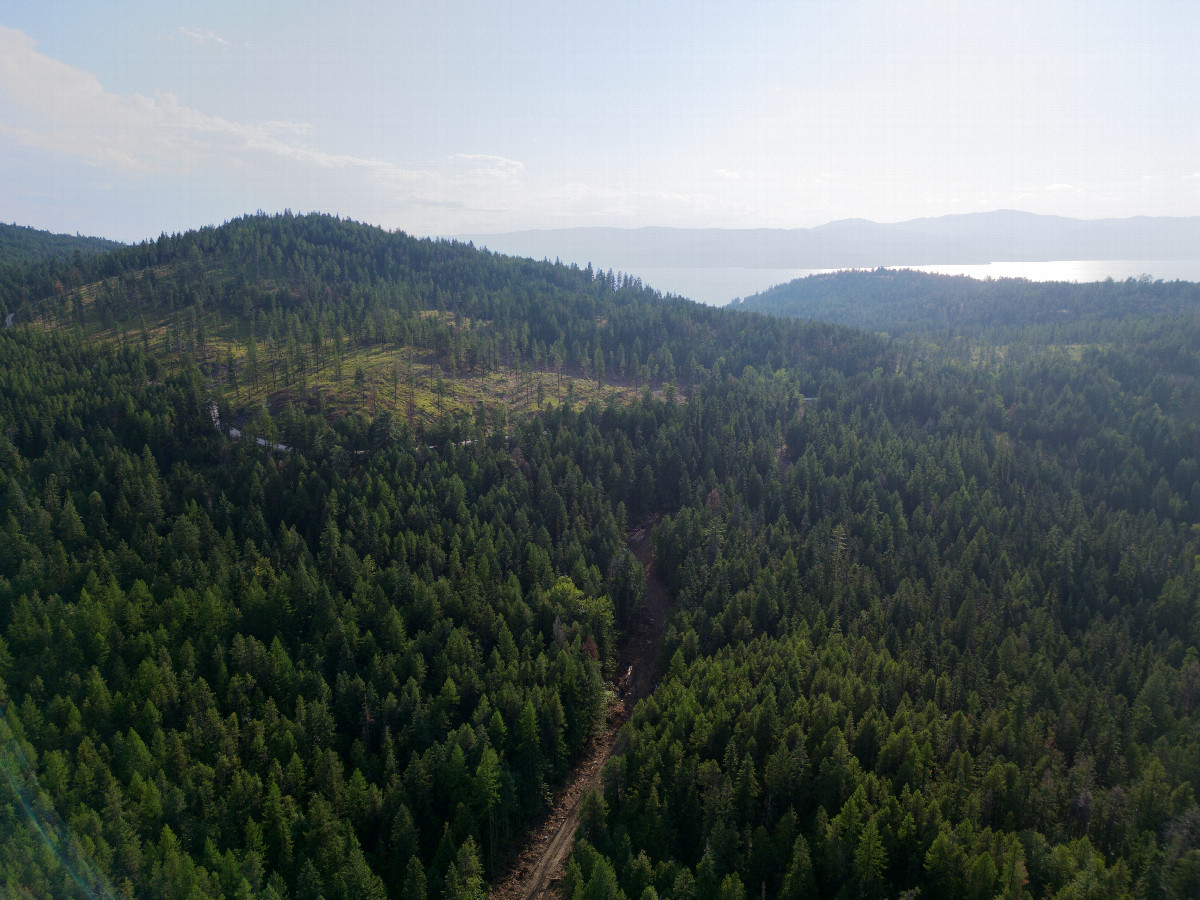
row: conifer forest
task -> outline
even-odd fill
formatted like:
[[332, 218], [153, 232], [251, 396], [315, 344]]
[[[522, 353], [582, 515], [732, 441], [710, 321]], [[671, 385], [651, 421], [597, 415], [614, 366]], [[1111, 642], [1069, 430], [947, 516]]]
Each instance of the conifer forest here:
[[[260, 214], [127, 247], [12, 228], [0, 235], [0, 847], [0, 893], [16, 898], [58, 897], [481, 900], [506, 876], [596, 740], [608, 730], [613, 748], [578, 806], [573, 847], [553, 891], [566, 900], [754, 900], [758, 898], [1196, 898], [1200, 885], [1200, 285], [1140, 279], [1074, 286], [887, 272], [841, 272], [716, 309], [663, 293], [624, 273], [498, 255], [455, 241], [418, 239], [332, 216]], [[666, 609], [657, 632], [633, 641], [655, 595]]]

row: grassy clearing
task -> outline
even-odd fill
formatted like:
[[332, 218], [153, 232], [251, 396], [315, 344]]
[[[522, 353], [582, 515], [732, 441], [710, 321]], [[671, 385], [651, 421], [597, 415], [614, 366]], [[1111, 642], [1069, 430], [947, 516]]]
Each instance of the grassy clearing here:
[[[353, 347], [344, 342], [339, 354], [331, 337], [318, 347], [311, 345], [285, 347], [254, 339], [244, 320], [208, 312], [198, 316], [192, 308], [178, 309], [149, 321], [140, 311], [102, 325], [94, 309], [98, 293], [112, 286], [86, 285], [56, 309], [47, 309], [38, 323], [43, 328], [71, 327], [90, 340], [142, 346], [156, 355], [162, 376], [196, 363], [205, 374], [231, 422], [247, 416], [265, 404], [275, 410], [292, 401], [336, 418], [356, 410], [372, 416], [385, 409], [417, 426], [434, 424], [476, 411], [481, 403], [489, 412], [502, 408], [508, 415], [532, 415], [549, 404], [626, 401], [640, 393], [640, 386], [631, 382], [602, 381], [578, 371], [558, 373], [545, 366], [533, 368], [527, 360], [519, 365], [504, 361], [491, 371], [457, 371], [429, 348], [383, 344]], [[420, 317], [454, 316], [437, 310], [423, 310]], [[487, 322], [459, 320], [461, 327], [485, 327]]]
[[637, 391], [633, 386], [615, 386], [586, 378], [543, 370], [523, 371], [507, 367], [484, 373], [471, 372], [451, 375], [433, 353], [412, 347], [367, 347], [344, 352], [342, 359], [284, 372], [282, 366], [267, 364], [267, 372], [252, 380], [247, 364], [245, 345], [213, 341], [212, 361], [203, 367], [237, 415], [254, 409], [264, 402], [273, 409], [289, 401], [303, 402], [336, 417], [358, 409], [372, 415], [386, 409], [414, 424], [431, 424], [465, 413], [473, 413], [481, 403], [489, 410], [502, 407], [510, 414], [532, 414], [549, 403], [626, 400]]

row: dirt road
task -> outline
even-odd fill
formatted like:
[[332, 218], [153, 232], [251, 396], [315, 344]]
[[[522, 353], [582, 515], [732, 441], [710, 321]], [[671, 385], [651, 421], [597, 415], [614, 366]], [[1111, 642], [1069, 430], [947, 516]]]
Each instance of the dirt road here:
[[528, 842], [507, 875], [493, 886], [488, 896], [489, 900], [533, 900], [558, 896], [557, 888], [572, 846], [582, 800], [591, 789], [599, 785], [603, 767], [611, 752], [621, 725], [626, 719], [626, 705], [620, 701], [610, 705], [605, 729], [594, 737], [583, 758], [575, 768], [568, 783], [558, 794], [551, 809], [532, 833]]
[[536, 828], [508, 873], [489, 891], [488, 900], [547, 900], [558, 897], [558, 886], [572, 846], [582, 800], [590, 790], [599, 785], [604, 765], [612, 752], [621, 726], [627, 719], [636, 701], [648, 695], [655, 686], [667, 615], [670, 610], [669, 593], [655, 570], [648, 524], [630, 535], [629, 546], [646, 571], [647, 597], [618, 653], [618, 674], [633, 673], [626, 681], [626, 695], [609, 707], [604, 729], [595, 736], [546, 815]]
[[653, 523], [647, 523], [631, 533], [627, 545], [644, 568], [646, 580], [646, 599], [636, 615], [633, 627], [618, 652], [618, 672], [623, 674], [633, 667], [632, 677], [626, 686], [630, 705], [648, 695], [657, 683], [660, 655], [665, 635], [666, 620], [671, 610], [671, 599], [665, 583], [658, 572], [650, 539], [650, 528]]

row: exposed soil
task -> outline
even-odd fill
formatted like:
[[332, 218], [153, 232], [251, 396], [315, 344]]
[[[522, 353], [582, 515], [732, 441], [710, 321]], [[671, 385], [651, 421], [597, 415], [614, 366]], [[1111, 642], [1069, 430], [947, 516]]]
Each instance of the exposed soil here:
[[665, 635], [666, 620], [671, 608], [670, 596], [665, 583], [658, 572], [649, 531], [655, 522], [649, 521], [630, 533], [627, 544], [643, 567], [646, 578], [646, 601], [638, 612], [633, 625], [618, 651], [618, 684], [625, 689], [630, 705], [648, 695], [656, 687], [659, 671], [659, 658]]
[[551, 808], [532, 832], [527, 842], [506, 875], [492, 887], [488, 895], [489, 900], [534, 900], [558, 896], [558, 888], [572, 845], [582, 800], [590, 790], [599, 785], [604, 765], [612, 751], [618, 733], [627, 716], [625, 701], [616, 701], [608, 708], [606, 728], [593, 737], [582, 759], [577, 763], [567, 783], [557, 795]]
[[647, 587], [646, 601], [618, 650], [617, 685], [619, 698], [608, 707], [605, 728], [594, 736], [549, 810], [535, 828], [506, 875], [494, 884], [487, 900], [546, 900], [557, 897], [566, 861], [571, 850], [582, 801], [588, 792], [599, 785], [604, 765], [613, 751], [620, 728], [628, 718], [635, 703], [650, 693], [657, 684], [659, 661], [670, 604], [669, 592], [656, 570], [649, 534], [653, 522], [648, 522], [630, 534], [628, 545], [645, 570]]

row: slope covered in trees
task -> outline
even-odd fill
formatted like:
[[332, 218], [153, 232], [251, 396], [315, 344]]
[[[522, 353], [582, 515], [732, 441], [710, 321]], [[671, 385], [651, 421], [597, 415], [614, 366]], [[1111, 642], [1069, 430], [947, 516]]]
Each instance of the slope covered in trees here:
[[[369, 400], [372, 411], [385, 406], [412, 424], [438, 425], [483, 405], [502, 410], [533, 411], [554, 400], [598, 398], [673, 383], [686, 387], [715, 364], [737, 373], [747, 364], [775, 366], [803, 351], [795, 329], [780, 329], [768, 319], [705, 311], [677, 298], [664, 298], [634, 279], [585, 269], [498, 256], [459, 243], [415, 239], [327, 216], [259, 216], [128, 248], [117, 253], [35, 272], [3, 300], [22, 320], [33, 319], [45, 327], [71, 328], [87, 337], [141, 344], [150, 354], [173, 364], [196, 363], [235, 412], [253, 412], [264, 401], [276, 406], [293, 399], [316, 411], [341, 411]], [[855, 355], [861, 336], [824, 329], [824, 344], [836, 341], [841, 356]]]
[[[659, 419], [679, 404], [674, 394], [578, 413], [565, 404], [510, 425], [493, 412], [445, 418], [416, 435], [386, 409], [374, 416], [310, 417], [295, 404], [256, 412], [244, 429], [294, 449], [272, 453], [247, 440], [230, 442], [212, 425], [210, 399], [223, 406], [233, 393], [196, 350], [122, 338], [119, 328], [91, 329], [92, 317], [132, 317], [119, 270], [167, 295], [137, 297], [139, 316], [170, 318], [174, 286], [190, 293], [178, 305], [192, 312], [205, 285], [219, 284], [239, 222], [195, 259], [196, 234], [176, 239], [192, 272], [171, 272], [178, 260], [140, 248], [55, 272], [78, 286], [20, 299], [51, 308], [41, 321], [58, 329], [14, 328], [4, 334], [4, 555], [2, 577], [7, 722], [45, 791], [96, 868], [120, 890], [139, 896], [180, 893], [357, 896], [387, 891], [470, 896], [503, 848], [540, 807], [596, 724], [616, 633], [639, 600], [639, 566], [623, 546], [626, 522], [679, 502], [681, 465], [665, 458]], [[338, 324], [367, 309], [395, 328], [419, 328], [429, 311], [404, 301], [403, 284], [443, 264], [468, 287], [446, 294], [448, 317], [490, 311], [490, 339], [520, 358], [515, 322], [556, 346], [581, 333], [602, 349], [642, 351], [671, 378], [669, 347], [688, 326], [700, 336], [693, 345], [718, 370], [744, 318], [718, 314], [694, 321], [688, 304], [562, 266], [515, 264], [447, 244], [418, 242], [326, 218], [259, 220], [249, 230], [328, 228], [351, 239], [381, 241], [384, 264], [397, 252], [429, 255], [403, 262], [356, 306], [349, 288], [331, 281], [318, 303], [290, 294], [292, 273], [338, 245], [326, 239], [263, 284], [266, 326], [320, 320], [319, 302]], [[835, 329], [774, 329], [753, 319], [769, 349], [797, 354], [814, 339], [861, 340]], [[7, 867], [36, 886], [42, 877], [28, 870], [34, 831], [7, 845]], [[227, 328], [251, 328], [259, 309], [227, 309]], [[82, 309], [82, 321], [56, 320], [59, 301]], [[519, 323], [507, 307], [531, 306]], [[294, 319], [275, 312], [281, 295]]]
[[[1183, 353], [1200, 336], [1195, 324], [1129, 352], [1088, 353], [1077, 363], [1063, 352], [1017, 363], [923, 372], [917, 385], [906, 370], [826, 384], [816, 408], [795, 406], [784, 435], [795, 461], [777, 465], [767, 457], [718, 488], [714, 502], [669, 516], [657, 533], [659, 558], [683, 605], [668, 646], [672, 660], [661, 688], [635, 714], [629, 746], [590, 811], [567, 887], [576, 897], [601, 887], [633, 896], [885, 897], [920, 889], [923, 896], [1193, 896], [1200, 884], [1195, 784], [1200, 772], [1200, 688], [1196, 456], [1200, 435], [1178, 397], [1161, 408], [1152, 398], [1159, 367], [1145, 362]], [[1184, 372], [1194, 404], [1195, 357]]]
[[[274, 460], [249, 441], [230, 444], [213, 429], [198, 374], [148, 385], [139, 351], [90, 350], [61, 339], [28, 335], [3, 339], [6, 408], [4, 556], [5, 678], [8, 719], [57, 809], [116, 887], [134, 894], [233, 896], [245, 888], [283, 895], [306, 888], [332, 896], [378, 896], [429, 875], [436, 893], [457, 859], [460, 882], [479, 878], [497, 846], [528, 818], [591, 732], [603, 698], [602, 669], [610, 665], [614, 617], [604, 570], [619, 578], [621, 532], [613, 511], [536, 421], [519, 466], [503, 439], [465, 449], [424, 450], [384, 415], [370, 423], [345, 419], [336, 431], [285, 410], [280, 434], [301, 449]], [[6, 864], [22, 866], [29, 840], [6, 842]]]
[[1077, 343], [1092, 341], [1115, 324], [1136, 322], [1149, 317], [1170, 314], [1194, 314], [1200, 307], [1200, 286], [1194, 283], [1152, 281], [1148, 278], [1093, 283], [1035, 282], [1021, 278], [979, 279], [906, 270], [880, 269], [845, 271], [814, 275], [785, 283], [731, 304], [733, 308], [784, 316], [828, 321], [893, 334], [931, 333], [941, 336], [966, 336], [976, 340], [1021, 331], [1027, 341]]
[[39, 268], [52, 270], [63, 261], [110, 252], [124, 245], [106, 239], [53, 233], [22, 226], [0, 223], [0, 322], [13, 310], [6, 306], [5, 299], [23, 291], [30, 280], [38, 277], [36, 273]]
[[[1200, 321], [1179, 309], [1099, 324], [1088, 347], [1025, 340], [961, 349], [694, 305], [604, 273], [494, 256], [457, 243], [421, 241], [326, 217], [260, 216], [34, 272], [3, 298], [33, 323], [0, 333], [0, 698], [14, 736], [3, 759], [28, 770], [4, 783], [54, 810], [95, 876], [125, 896], [193, 896], [477, 898], [597, 726], [617, 640], [645, 590], [625, 536], [653, 517], [656, 564], [677, 597], [659, 689], [638, 706], [600, 793], [588, 800], [564, 887], [569, 898], [801, 896], [1193, 896], [1200, 885], [1199, 592]], [[65, 894], [74, 884], [11, 796], [3, 808], [0, 883], [35, 897]], [[476, 401], [421, 415], [346, 370], [373, 354], [429, 366]], [[472, 383], [502, 370], [529, 387], [557, 385], [559, 369], [589, 386], [586, 402], [564, 390], [520, 408]], [[213, 427], [211, 402], [245, 426], [239, 441]]]
[[7, 265], [28, 265], [53, 260], [64, 260], [73, 258], [76, 254], [87, 256], [110, 252], [124, 246], [118, 242], [100, 238], [54, 233], [21, 226], [0, 223], [0, 263]]

